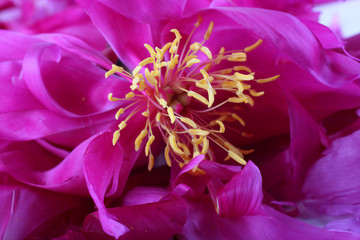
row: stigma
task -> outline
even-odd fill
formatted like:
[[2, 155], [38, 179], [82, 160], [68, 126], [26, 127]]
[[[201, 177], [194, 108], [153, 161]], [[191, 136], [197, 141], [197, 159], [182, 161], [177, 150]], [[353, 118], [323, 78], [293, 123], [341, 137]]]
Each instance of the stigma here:
[[[114, 73], [132, 82], [129, 91], [125, 96], [114, 96], [110, 92], [107, 98], [111, 101], [130, 101], [126, 108], [120, 108], [115, 115], [115, 119], [119, 120], [120, 116], [124, 114], [123, 120], [118, 124], [118, 128], [113, 134], [113, 145], [115, 145], [121, 136], [121, 131], [131, 124], [131, 119], [135, 116], [145, 117], [145, 123], [140, 133], [136, 138], [134, 144], [134, 148], [137, 152], [144, 143], [144, 154], [149, 158], [148, 169], [152, 169], [154, 165], [154, 156], [151, 150], [152, 143], [162, 140], [165, 144], [164, 157], [168, 166], [177, 163], [181, 168], [198, 155], [203, 154], [207, 159], [215, 160], [214, 148], [220, 148], [225, 154], [224, 160], [232, 159], [242, 165], [247, 164], [243, 156], [253, 150], [240, 150], [224, 137], [227, 128], [233, 129], [233, 124], [238, 124], [238, 128], [245, 127], [245, 122], [240, 116], [237, 105], [254, 105], [254, 99], [263, 95], [263, 91], [255, 91], [250, 84], [255, 82], [260, 83], [270, 82], [277, 79], [279, 75], [265, 79], [255, 79], [255, 73], [245, 65], [248, 53], [261, 45], [262, 39], [241, 50], [226, 51], [224, 47], [214, 53], [205, 44], [210, 37], [214, 27], [214, 23], [210, 22], [201, 42], [191, 42], [192, 35], [203, 21], [200, 16], [184, 45], [180, 45], [183, 40], [181, 33], [176, 29], [170, 30], [174, 35], [174, 40], [161, 47], [153, 47], [147, 44], [143, 45], [149, 53], [149, 57], [145, 58], [130, 72], [125, 71], [122, 67], [115, 65], [105, 74], [106, 78]], [[162, 139], [155, 139], [154, 129], [158, 130]], [[193, 173], [201, 173], [201, 169], [193, 169]], [[245, 132], [241, 132], [241, 136], [246, 137], [250, 136]]]

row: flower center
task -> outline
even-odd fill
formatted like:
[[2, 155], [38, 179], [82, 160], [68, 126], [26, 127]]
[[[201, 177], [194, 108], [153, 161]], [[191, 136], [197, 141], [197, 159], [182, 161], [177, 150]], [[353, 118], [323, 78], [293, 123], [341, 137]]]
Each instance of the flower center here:
[[[120, 115], [130, 108], [134, 108], [119, 125], [113, 136], [114, 146], [120, 137], [120, 131], [124, 129], [134, 115], [141, 112], [142, 116], [146, 118], [146, 124], [135, 140], [135, 150], [138, 151], [144, 139], [148, 139], [145, 146], [145, 153], [149, 158], [148, 170], [151, 170], [154, 164], [154, 157], [151, 150], [151, 146], [155, 140], [155, 136], [153, 132], [153, 127], [158, 128], [166, 145], [164, 153], [166, 162], [170, 166], [175, 161], [182, 167], [199, 154], [204, 154], [209, 160], [214, 160], [215, 156], [212, 147], [219, 147], [227, 153], [225, 160], [232, 159], [241, 164], [246, 165], [243, 155], [252, 151], [239, 149], [226, 140], [223, 135], [228, 122], [235, 122], [244, 127], [246, 122], [235, 112], [238, 104], [247, 104], [253, 107], [255, 97], [261, 96], [265, 92], [256, 92], [251, 86], [251, 82], [263, 83], [275, 80], [279, 75], [265, 79], [255, 79], [252, 70], [239, 63], [246, 62], [247, 53], [258, 47], [262, 43], [262, 39], [243, 50], [235, 51], [227, 51], [222, 47], [218, 53], [214, 55], [204, 44], [209, 38], [213, 30], [214, 24], [210, 22], [202, 42], [189, 43], [194, 32], [203, 21], [200, 16], [194, 28], [183, 47], [179, 48], [182, 37], [178, 30], [174, 29], [170, 30], [175, 34], [175, 39], [171, 42], [166, 43], [162, 48], [154, 48], [145, 43], [145, 48], [149, 51], [150, 57], [144, 59], [130, 74], [122, 68], [115, 65], [106, 73], [106, 77], [115, 73], [131, 81], [131, 91], [123, 98], [114, 97], [111, 92], [108, 97], [110, 101], [117, 101], [128, 100], [133, 101], [127, 107], [119, 109], [115, 116], [118, 121]], [[221, 67], [226, 63], [227, 68]], [[194, 169], [194, 172], [202, 170]], [[246, 132], [241, 135], [246, 136]]]

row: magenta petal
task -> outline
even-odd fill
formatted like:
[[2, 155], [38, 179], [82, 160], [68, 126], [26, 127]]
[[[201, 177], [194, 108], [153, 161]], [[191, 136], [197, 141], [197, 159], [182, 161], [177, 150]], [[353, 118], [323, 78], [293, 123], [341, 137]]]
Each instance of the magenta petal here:
[[320, 128], [320, 127], [306, 110], [291, 94], [287, 94], [288, 100], [288, 105], [290, 120], [290, 130], [291, 138], [290, 153], [291, 169], [289, 169], [289, 173], [292, 177], [292, 180], [295, 188], [301, 188], [301, 185], [305, 176], [306, 171], [310, 166], [317, 158], [321, 152], [323, 145], [327, 143], [327, 140], [325, 135]]
[[89, 5], [85, 4], [87, 12], [94, 23], [120, 58], [125, 63], [130, 70], [137, 66], [138, 62], [147, 57], [150, 56], [145, 47], [143, 47], [144, 43], [152, 45], [152, 34], [150, 30], [150, 26], [146, 24], [141, 24], [125, 17], [112, 10], [112, 9], [96, 1], [92, 1]]
[[360, 204], [360, 176], [358, 172], [360, 165], [359, 157], [360, 153], [359, 145], [360, 143], [360, 131], [357, 131], [352, 134], [345, 137], [334, 140], [330, 147], [324, 152], [324, 156], [319, 160], [310, 168], [303, 187], [303, 191], [309, 199], [317, 200], [317, 201], [329, 204]]
[[256, 165], [250, 161], [249, 161], [243, 169], [243, 170], [236, 174], [217, 194], [217, 206], [220, 216], [225, 216], [255, 215], [259, 213], [260, 209], [260, 205], [262, 201], [263, 197], [262, 188], [262, 181], [260, 172]]
[[[49, 192], [19, 184], [14, 181], [4, 180], [4, 174], [0, 178], [1, 185], [0, 188], [0, 239], [24, 239], [28, 237], [31, 238], [31, 234], [39, 229], [46, 230], [45, 226], [47, 226], [55, 218], [60, 219], [62, 214], [66, 211], [80, 206], [81, 200], [72, 196]], [[49, 236], [44, 238], [49, 238], [55, 234], [60, 234], [53, 232], [48, 232]], [[66, 226], [62, 226], [62, 232]]]
[[[325, 229], [312, 226], [290, 217], [284, 214], [280, 213], [269, 207], [263, 206], [264, 208], [263, 215], [253, 216], [245, 216], [238, 219], [237, 221], [233, 222], [227, 219], [218, 222], [222, 230], [224, 239], [234, 239], [241, 236], [241, 239], [279, 239], [283, 239], [306, 240], [326, 240], [331, 239], [335, 240], [350, 239], [354, 240], [359, 238], [359, 235], [340, 232], [329, 231]], [[236, 226], [243, 226], [240, 228], [236, 228]]]
[[121, 206], [127, 206], [138, 205], [156, 202], [160, 201], [168, 192], [166, 189], [159, 187], [150, 187], [138, 186], [126, 193], [126, 195], [122, 198], [122, 202]]
[[0, 171], [7, 173], [20, 182], [40, 188], [46, 189], [58, 192], [83, 196], [88, 196], [88, 192], [86, 186], [83, 171], [83, 164], [84, 154], [91, 139], [90, 139], [81, 144], [70, 153], [44, 142], [40, 144], [33, 142], [10, 142], [2, 144], [0, 158]]
[[[114, 216], [117, 220], [125, 225], [130, 231], [123, 235], [122, 235], [120, 239], [143, 239], [156, 240], [169, 239], [174, 235], [181, 231], [182, 228], [185, 223], [187, 215], [187, 204], [182, 200], [176, 199], [174, 200], [170, 200], [147, 204], [124, 207], [111, 208], [107, 211]], [[99, 221], [98, 213], [95, 213], [90, 215], [85, 219], [82, 231], [89, 233], [102, 233]]]
[[337, 220], [330, 222], [324, 227], [332, 231], [340, 231], [356, 233], [360, 235], [360, 222], [358, 219], [352, 218], [346, 218], [348, 219]]
[[118, 13], [124, 16], [137, 22], [146, 23], [150, 23], [155, 21], [164, 20], [175, 19], [181, 17], [186, 0], [159, 0], [155, 3], [151, 1], [143, 0], [135, 0], [130, 2], [125, 0], [97, 0], [107, 6]]
[[[117, 238], [128, 231], [127, 227], [117, 221], [114, 216], [107, 212], [104, 201], [106, 195], [118, 196], [122, 192], [127, 179], [132, 168], [139, 153], [133, 150], [132, 138], [127, 139], [121, 138], [115, 146], [112, 145], [112, 135], [109, 131], [96, 137], [89, 145], [85, 155], [84, 166], [84, 172], [89, 192], [93, 199], [99, 211], [99, 218], [103, 227], [104, 231], [108, 234]], [[129, 134], [125, 132], [129, 129], [124, 129], [124, 135]]]

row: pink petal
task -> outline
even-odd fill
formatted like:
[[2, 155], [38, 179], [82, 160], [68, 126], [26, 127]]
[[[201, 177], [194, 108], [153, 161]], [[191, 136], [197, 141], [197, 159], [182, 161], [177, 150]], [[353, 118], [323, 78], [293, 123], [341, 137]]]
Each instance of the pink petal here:
[[39, 237], [44, 239], [48, 239], [55, 236], [65, 229], [66, 225], [62, 225], [61, 221], [57, 222], [58, 226], [49, 231], [48, 228], [54, 223], [53, 218], [60, 219], [66, 211], [78, 207], [82, 204], [79, 198], [68, 195], [58, 194], [26, 186], [11, 180], [4, 180], [5, 175], [1, 175], [0, 198], [1, 203], [0, 208], [1, 221], [0, 222], [0, 237], [3, 239], [24, 239], [28, 237], [31, 238], [31, 234], [35, 238]]
[[234, 176], [217, 194], [217, 207], [220, 215], [228, 217], [230, 216], [255, 215], [259, 213], [260, 209], [260, 205], [263, 199], [261, 174], [257, 167], [250, 160], [243, 169], [243, 170], [236, 174]]
[[328, 149], [324, 152], [324, 156], [313, 165], [309, 171], [303, 187], [303, 191], [309, 199], [313, 199], [326, 204], [358, 204], [360, 196], [360, 177], [357, 170], [360, 166], [358, 161], [359, 151], [358, 145], [360, 142], [360, 131], [357, 131], [352, 134], [345, 137], [334, 140]]
[[[119, 196], [122, 192], [125, 184], [132, 168], [140, 152], [135, 152], [133, 143], [137, 135], [134, 135], [129, 138], [121, 137], [115, 146], [112, 145], [112, 134], [109, 132], [105, 132], [97, 137], [89, 144], [88, 149], [84, 157], [84, 173], [89, 191], [99, 211], [99, 218], [103, 228], [106, 233], [117, 238], [128, 231], [127, 227], [116, 221], [115, 217], [107, 211], [104, 202], [105, 196], [112, 197]], [[126, 128], [122, 132], [126, 137], [132, 129]], [[140, 118], [138, 124], [141, 124], [143, 119]]]
[[91, 1], [91, 3], [85, 3], [86, 1], [78, 0], [80, 5], [84, 4], [84, 7], [95, 25], [105, 38], [115, 52], [126, 65], [130, 69], [135, 68], [140, 61], [150, 55], [144, 46], [143, 48], [144, 43], [152, 45], [152, 36], [150, 26], [146, 24], [141, 24], [119, 14], [110, 8], [97, 1]]
[[[170, 200], [140, 205], [125, 207], [109, 208], [108, 212], [117, 218], [117, 220], [125, 225], [130, 231], [122, 235], [120, 239], [155, 239], [153, 240], [162, 239], [168, 239], [177, 233], [180, 232], [186, 220], [187, 214], [187, 206], [185, 202], [179, 199]], [[94, 213], [88, 216], [85, 220], [82, 230], [87, 233], [98, 233], [102, 234], [98, 213]]]

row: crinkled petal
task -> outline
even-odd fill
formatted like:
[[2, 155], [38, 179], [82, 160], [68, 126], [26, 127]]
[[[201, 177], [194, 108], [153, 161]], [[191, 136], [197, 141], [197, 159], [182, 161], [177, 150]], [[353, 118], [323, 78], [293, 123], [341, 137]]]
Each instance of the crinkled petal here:
[[322, 154], [325, 155], [310, 168], [304, 183], [303, 190], [308, 199], [313, 199], [324, 203], [339, 204], [356, 204], [360, 203], [360, 175], [357, 173], [360, 166], [359, 155], [360, 131], [357, 131], [352, 134], [333, 141], [329, 148]]
[[[121, 235], [120, 239], [152, 239], [156, 240], [164, 239], [168, 239], [180, 232], [187, 218], [187, 205], [182, 199], [173, 199], [159, 202], [125, 207], [109, 208], [108, 212], [114, 216], [117, 220], [125, 225], [130, 231]], [[101, 227], [99, 223], [99, 213], [93, 213], [85, 219], [82, 230], [87, 233], [102, 233]], [[101, 235], [97, 236], [101, 238]]]
[[189, 201], [189, 216], [180, 236], [186, 239], [235, 239], [246, 240], [250, 239], [259, 240], [267, 239], [272, 240], [278, 239], [315, 240], [322, 239], [320, 240], [336, 239], [340, 240], [345, 239], [358, 239], [360, 236], [355, 234], [332, 231], [310, 225], [278, 212], [271, 208], [265, 205], [261, 205], [261, 214], [253, 216], [242, 216], [235, 218], [230, 218], [220, 217], [214, 210], [213, 205], [209, 199], [203, 198], [202, 200], [194, 201]]
[[[30, 236], [41, 229], [41, 233], [46, 232], [46, 228], [53, 224], [55, 219], [59, 220], [64, 213], [69, 210], [81, 206], [81, 200], [73, 196], [55, 193], [23, 185], [11, 180], [6, 180], [6, 177], [2, 173], [1, 177], [0, 196], [0, 217], [0, 237], [3, 239], [24, 239]], [[56, 228], [48, 231], [44, 237], [48, 238], [56, 236], [60, 232], [52, 232]], [[57, 230], [64, 231], [66, 226], [59, 221], [59, 225]], [[36, 238], [37, 235], [32, 235]]]
[[[99, 211], [99, 218], [104, 231], [108, 234], [117, 238], [127, 232], [128, 230], [126, 226], [116, 221], [115, 217], [107, 211], [104, 202], [105, 196], [112, 197], [119, 196], [123, 190], [124, 187], [131, 170], [138, 156], [139, 152], [135, 152], [133, 144], [136, 136], [132, 136], [127, 138], [121, 137], [114, 147], [112, 143], [112, 134], [109, 132], [105, 132], [94, 139], [89, 145], [84, 157], [84, 173], [90, 195], [91, 195]], [[123, 134], [127, 137], [132, 129], [125, 128], [122, 134]], [[134, 124], [138, 123], [142, 123], [140, 118], [139, 122], [133, 122]]]
[[[97, 1], [89, 1], [92, 3], [86, 3], [85, 8], [93, 22], [105, 38], [115, 52], [126, 65], [131, 70], [136, 67], [139, 62], [149, 56], [150, 56], [145, 47], [143, 47], [144, 43], [152, 45], [152, 34], [149, 25], [136, 22], [119, 14], [110, 8]], [[81, 6], [84, 1], [79, 1]]]
[[262, 201], [263, 197], [262, 190], [262, 181], [260, 172], [256, 165], [250, 161], [245, 165], [242, 171], [234, 175], [234, 177], [227, 183], [224, 186], [217, 194], [216, 198], [216, 202], [219, 214], [222, 216], [230, 217], [230, 216], [253, 215], [257, 215], [260, 211], [260, 205]]

